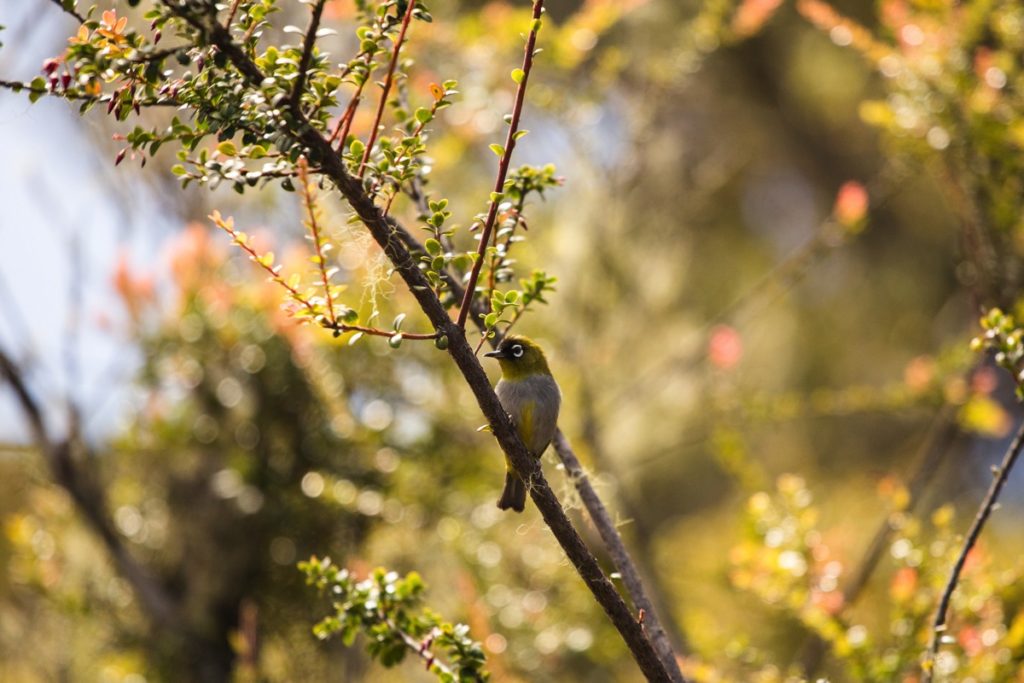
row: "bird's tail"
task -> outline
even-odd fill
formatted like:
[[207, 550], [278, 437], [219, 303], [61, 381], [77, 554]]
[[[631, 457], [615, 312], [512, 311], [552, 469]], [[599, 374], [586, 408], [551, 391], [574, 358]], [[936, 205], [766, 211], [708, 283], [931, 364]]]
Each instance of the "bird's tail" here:
[[505, 485], [501, 496], [497, 504], [498, 508], [504, 510], [511, 509], [517, 512], [523, 512], [525, 507], [526, 493], [526, 488], [524, 483], [520, 477], [509, 469], [506, 473]]

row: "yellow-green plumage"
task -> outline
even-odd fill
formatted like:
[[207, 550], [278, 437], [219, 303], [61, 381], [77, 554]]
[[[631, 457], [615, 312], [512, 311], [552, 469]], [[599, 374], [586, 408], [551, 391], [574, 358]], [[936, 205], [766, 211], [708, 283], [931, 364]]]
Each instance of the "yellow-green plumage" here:
[[[542, 350], [533, 341], [521, 336], [508, 336], [499, 346], [497, 350], [487, 355], [498, 359], [502, 370], [502, 378], [496, 386], [496, 393], [504, 408], [511, 418], [524, 444], [534, 457], [540, 457], [554, 436], [560, 405], [560, 391], [551, 373]], [[504, 491], [498, 503], [499, 508], [521, 511], [525, 508], [526, 486], [507, 462], [508, 469]]]

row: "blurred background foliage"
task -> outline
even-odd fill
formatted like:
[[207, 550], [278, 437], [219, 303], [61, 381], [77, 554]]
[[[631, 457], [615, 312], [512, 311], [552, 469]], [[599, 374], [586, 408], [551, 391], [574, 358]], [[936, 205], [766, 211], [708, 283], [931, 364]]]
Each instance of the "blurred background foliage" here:
[[[612, 506], [695, 679], [708, 681], [915, 680], [928, 622], [962, 534], [1018, 416], [1010, 380], [967, 349], [981, 305], [1017, 306], [1021, 286], [1024, 6], [1018, 0], [885, 0], [880, 3], [760, 0], [553, 0], [529, 94], [519, 163], [555, 163], [566, 182], [529, 207], [529, 231], [516, 259], [559, 277], [557, 295], [518, 326], [546, 347], [566, 399], [562, 423]], [[310, 630], [328, 611], [295, 568], [301, 559], [324, 554], [362, 578], [376, 566], [422, 575], [430, 608], [470, 626], [497, 681], [636, 681], [634, 665], [534, 512], [505, 516], [494, 507], [503, 465], [468, 391], [433, 347], [366, 338], [353, 345], [294, 323], [280, 310], [281, 296], [204, 221], [213, 207], [232, 215], [292, 264], [301, 257], [301, 211], [295, 196], [268, 189], [240, 200], [227, 189], [178, 191], [161, 156], [107, 179], [106, 200], [124, 207], [122, 242], [154, 244], [148, 257], [126, 248], [115, 266], [80, 284], [101, 293], [77, 315], [135, 360], [120, 415], [89, 433], [90, 466], [105, 485], [116, 530], [185, 608], [178, 630], [153, 623], [33, 449], [25, 447], [17, 411], [6, 410], [0, 473], [0, 680], [428, 680], [419, 661], [386, 671], [338, 641], [317, 642]], [[492, 143], [512, 100], [507, 74], [519, 57], [527, 2], [437, 0], [408, 48], [419, 64], [408, 90], [457, 77], [461, 94], [433, 127], [431, 190], [449, 198], [459, 221], [482, 209], [493, 177]], [[1019, 472], [965, 574], [937, 671], [949, 681], [1019, 681], [1024, 651]], [[30, 81], [39, 65], [18, 54], [58, 55], [71, 31], [54, 6], [41, 0], [3, 13], [5, 71]], [[66, 372], [59, 358], [29, 355], [33, 340], [9, 321], [48, 317], [48, 335], [70, 336], [67, 314], [5, 296], [4, 346], [27, 361], [57, 425], [65, 409], [46, 377]], [[379, 253], [340, 213], [329, 218], [343, 245], [337, 265], [386, 310], [402, 308]], [[352, 3], [334, 0], [325, 15], [338, 59], [353, 51]], [[95, 112], [73, 125], [112, 161], [121, 127]], [[67, 269], [75, 253], [57, 248], [34, 267]], [[18, 209], [42, 200], [6, 186], [0, 194]], [[548, 471], [569, 507], [579, 507], [549, 455]], [[305, 6], [283, 1], [286, 23], [305, 25]], [[89, 169], [69, 158], [64, 183]], [[34, 239], [10, 224], [7, 240]], [[43, 99], [31, 112], [68, 105]], [[142, 216], [156, 204], [161, 224]]]

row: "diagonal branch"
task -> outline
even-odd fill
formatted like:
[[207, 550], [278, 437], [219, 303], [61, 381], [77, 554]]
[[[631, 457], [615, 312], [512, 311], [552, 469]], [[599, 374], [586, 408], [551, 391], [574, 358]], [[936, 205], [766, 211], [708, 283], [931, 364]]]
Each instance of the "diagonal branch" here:
[[994, 479], [984, 499], [968, 532], [962, 548], [954, 564], [940, 600], [933, 622], [931, 636], [922, 667], [923, 673], [923, 683], [929, 683], [933, 680], [935, 662], [942, 637], [947, 628], [947, 618], [952, 596], [957, 586], [967, 558], [977, 541], [988, 519], [996, 505], [1001, 491], [1007, 480], [1012, 469], [1024, 447], [1024, 422], [1015, 436], [1000, 465], [994, 472]]

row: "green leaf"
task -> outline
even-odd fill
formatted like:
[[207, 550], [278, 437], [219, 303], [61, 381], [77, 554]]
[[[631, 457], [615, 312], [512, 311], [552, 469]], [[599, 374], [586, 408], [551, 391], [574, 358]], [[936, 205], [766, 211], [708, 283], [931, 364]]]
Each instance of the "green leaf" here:
[[237, 149], [233, 142], [229, 141], [224, 141], [217, 146], [217, 151], [225, 156], [237, 156]]
[[397, 333], [388, 338], [388, 343], [390, 347], [395, 349], [399, 348], [402, 342], [403, 336], [401, 333]]
[[427, 239], [424, 245], [427, 252], [432, 256], [436, 256], [442, 253], [442, 246], [439, 241], [433, 238]]
[[30, 103], [34, 103], [45, 94], [46, 86], [46, 80], [40, 76], [33, 79], [29, 84], [32, 90], [29, 94], [29, 99]]
[[490, 150], [499, 157], [503, 156], [505, 152], [505, 148], [501, 145], [496, 143], [489, 145]]
[[519, 68], [515, 68], [511, 73], [511, 77], [513, 81], [517, 84], [521, 84], [526, 75], [524, 71]]

